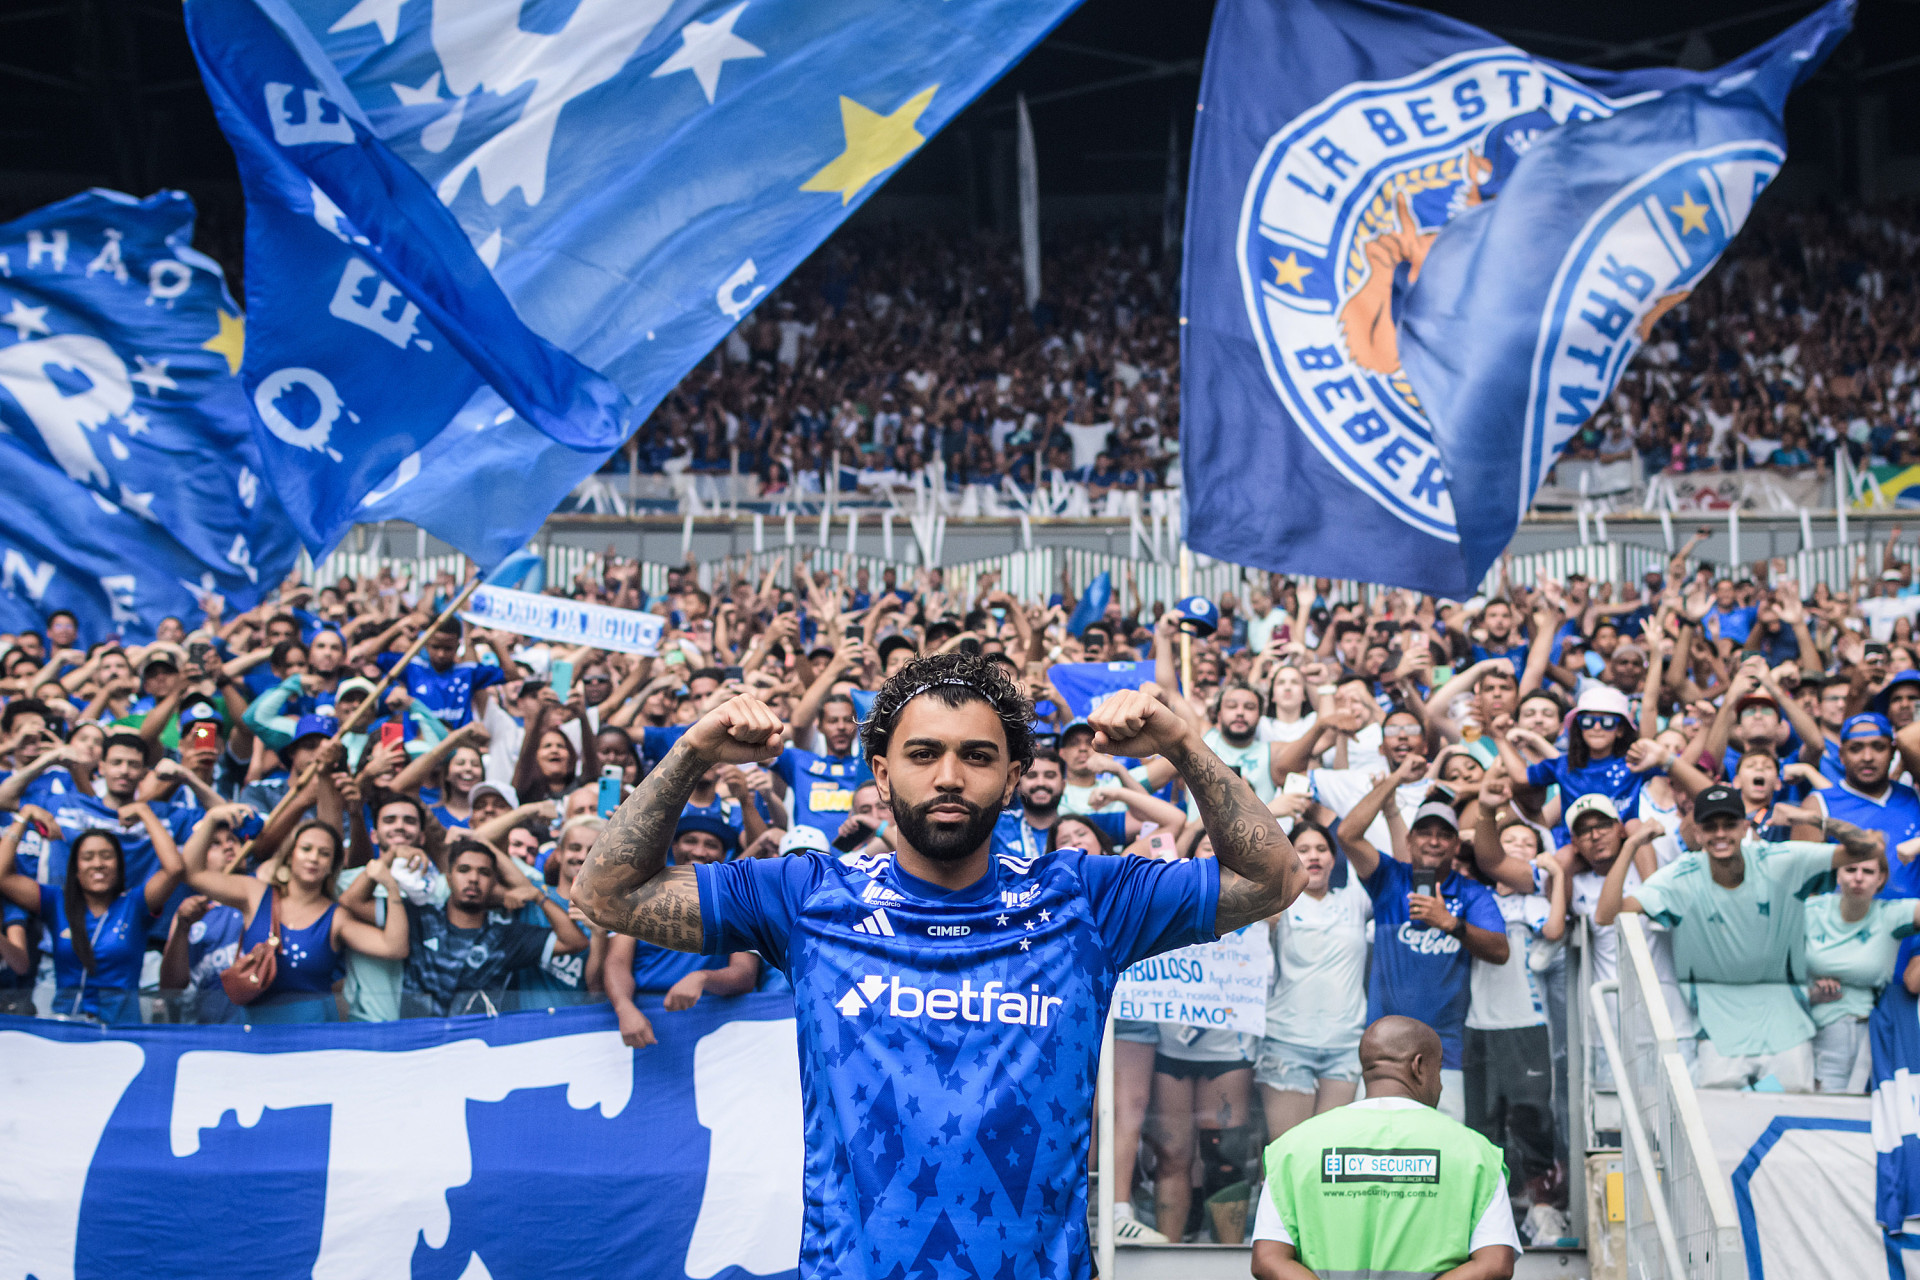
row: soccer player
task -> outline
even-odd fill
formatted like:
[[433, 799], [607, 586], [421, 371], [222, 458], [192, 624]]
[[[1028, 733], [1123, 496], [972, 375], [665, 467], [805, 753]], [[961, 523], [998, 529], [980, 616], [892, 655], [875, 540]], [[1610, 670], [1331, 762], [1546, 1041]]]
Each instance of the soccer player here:
[[1095, 856], [1074, 848], [1028, 857], [993, 853], [992, 831], [1031, 758], [1031, 703], [1000, 667], [957, 651], [914, 660], [885, 682], [865, 728], [865, 753], [895, 826], [896, 852], [842, 862], [822, 853], [669, 868], [667, 853], [686, 795], [711, 763], [770, 759], [782, 748], [783, 726], [766, 705], [748, 696], [732, 699], [700, 719], [612, 818], [575, 885], [575, 901], [594, 922], [668, 948], [709, 953], [755, 950], [788, 975], [795, 993], [806, 1124], [806, 1224], [800, 1267], [803, 1276], [862, 1276], [917, 1269], [1084, 1280], [1089, 1274], [1085, 1169], [1091, 1095], [1107, 1007], [1119, 973], [1138, 959], [1209, 939], [1285, 909], [1304, 880], [1290, 843], [1247, 783], [1206, 749], [1187, 722], [1146, 693], [1117, 692], [1091, 716], [1101, 751], [1171, 759], [1194, 794], [1217, 857], [1181, 862]]

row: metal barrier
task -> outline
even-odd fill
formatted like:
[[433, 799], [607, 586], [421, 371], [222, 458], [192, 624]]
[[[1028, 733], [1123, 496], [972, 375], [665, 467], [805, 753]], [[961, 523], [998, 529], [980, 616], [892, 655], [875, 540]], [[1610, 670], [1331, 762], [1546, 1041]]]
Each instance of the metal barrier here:
[[[1640, 916], [1626, 913], [1616, 920], [1620, 977], [1613, 982], [1595, 982], [1588, 991], [1622, 1104], [1625, 1137], [1627, 1244], [1630, 1274], [1679, 1280], [1735, 1280], [1748, 1274], [1740, 1231], [1729, 1185], [1713, 1152], [1686, 1063], [1681, 1055]], [[1617, 1035], [1609, 1017], [1605, 996], [1617, 994], [1619, 1026]]]

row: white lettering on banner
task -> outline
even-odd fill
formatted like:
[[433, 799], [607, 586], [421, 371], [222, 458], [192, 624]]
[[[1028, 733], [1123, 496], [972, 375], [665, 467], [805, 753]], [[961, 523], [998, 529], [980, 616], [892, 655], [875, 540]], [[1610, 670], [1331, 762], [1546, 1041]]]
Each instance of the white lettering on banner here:
[[138, 584], [135, 576], [131, 574], [101, 575], [99, 582], [109, 601], [112, 622], [116, 625], [137, 625], [143, 620], [136, 606]]
[[753, 303], [766, 291], [764, 286], [755, 286], [742, 297], [741, 292], [757, 278], [757, 267], [750, 257], [726, 279], [716, 293], [716, 301], [722, 312], [732, 319], [738, 320]]
[[536, 638], [621, 652], [648, 655], [656, 653], [666, 622], [658, 615], [588, 603], [505, 588], [482, 586], [475, 591], [461, 617], [475, 624]]
[[29, 269], [37, 267], [43, 257], [50, 258], [54, 271], [64, 271], [66, 262], [69, 242], [68, 232], [62, 228], [51, 231], [50, 236], [37, 230], [29, 230], [28, 235], [27, 265]]
[[0, 1031], [0, 1131], [13, 1158], [0, 1159], [0, 1269], [7, 1275], [35, 1276], [42, 1280], [73, 1280], [80, 1212], [89, 1169], [108, 1122], [146, 1059], [143, 1049], [129, 1041], [67, 1043], [21, 1032]]
[[199, 1151], [201, 1130], [216, 1127], [230, 1111], [243, 1129], [256, 1126], [266, 1109], [330, 1106], [328, 1173], [320, 1241], [312, 1272], [314, 1280], [407, 1280], [417, 1242], [435, 1250], [446, 1245], [452, 1222], [446, 1194], [473, 1177], [466, 1116], [470, 1102], [500, 1102], [513, 1091], [567, 1086], [567, 1103], [577, 1111], [596, 1107], [609, 1119], [629, 1105], [633, 1079], [632, 1053], [614, 1031], [554, 1037], [498, 1047], [470, 1039], [408, 1052], [325, 1050], [282, 1053], [188, 1052], [178, 1062], [170, 1130], [172, 1153], [183, 1158]]
[[[324, 452], [337, 463], [343, 456], [328, 445], [331, 429], [343, 411], [343, 401], [330, 380], [316, 370], [300, 367], [290, 367], [274, 371], [263, 378], [254, 392], [254, 405], [262, 421], [276, 438], [296, 447]], [[279, 398], [296, 388], [304, 388], [318, 402], [314, 422], [305, 427], [298, 426], [278, 405]]]
[[40, 602], [55, 575], [55, 565], [45, 561], [30, 562], [17, 550], [8, 547], [0, 558], [0, 586], [17, 594], [22, 595], [36, 603]]
[[121, 250], [122, 232], [116, 229], [109, 228], [104, 231], [106, 242], [92, 261], [88, 265], [84, 274], [89, 277], [101, 273], [110, 273], [120, 283], [127, 283], [128, 274]]
[[[135, 398], [124, 361], [103, 341], [88, 334], [64, 334], [48, 338], [16, 343], [0, 352], [0, 385], [30, 418], [49, 454], [72, 481], [111, 488], [111, 478], [87, 437], [112, 418], [128, 413]], [[47, 373], [55, 368], [85, 381], [85, 388], [67, 394]]]
[[1225, 1029], [1252, 1035], [1264, 1035], [1267, 994], [1273, 960], [1267, 925], [1258, 922], [1216, 940], [1138, 962], [1122, 973], [1113, 997], [1113, 1015], [1120, 1020], [1168, 1022]]
[[418, 476], [421, 468], [421, 453], [417, 450], [403, 458], [392, 474], [380, 485], [369, 491], [359, 504], [364, 508], [370, 507], [389, 498], [403, 486]]
[[288, 100], [294, 91], [291, 85], [269, 81], [264, 87], [266, 106], [275, 141], [283, 146], [317, 143], [352, 143], [354, 139], [352, 126], [339, 106], [314, 89], [303, 90], [303, 116], [297, 120], [290, 113]]
[[[369, 263], [357, 256], [351, 256], [347, 261], [329, 305], [329, 314], [377, 334], [402, 350], [416, 336], [419, 308], [408, 300]], [[362, 287], [370, 281], [376, 282], [371, 301], [361, 302]], [[403, 303], [397, 315], [391, 314], [395, 300]], [[423, 340], [419, 344], [422, 349], [431, 350], [430, 344]]]
[[185, 293], [192, 281], [192, 268], [186, 264], [172, 259], [162, 259], [151, 264], [148, 270], [148, 302], [169, 301]]
[[700, 1038], [694, 1052], [694, 1089], [697, 1120], [712, 1132], [705, 1187], [683, 1265], [689, 1280], [706, 1280], [733, 1266], [761, 1276], [791, 1270], [800, 1248], [803, 1222], [804, 1131], [795, 1020], [733, 1021]]

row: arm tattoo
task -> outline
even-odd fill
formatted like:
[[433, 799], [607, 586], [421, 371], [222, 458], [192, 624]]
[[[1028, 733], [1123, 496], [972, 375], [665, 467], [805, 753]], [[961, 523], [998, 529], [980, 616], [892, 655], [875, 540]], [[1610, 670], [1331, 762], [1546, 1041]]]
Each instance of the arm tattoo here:
[[1823, 833], [1832, 837], [1835, 842], [1841, 846], [1852, 861], [1866, 860], [1873, 857], [1886, 847], [1884, 835], [1877, 831], [1870, 831], [1837, 819], [1827, 818], [1822, 823]]
[[667, 867], [666, 860], [681, 812], [706, 766], [682, 740], [621, 806], [598, 836], [575, 882], [573, 900], [594, 924], [674, 950], [699, 951], [703, 942], [699, 896], [692, 866]]
[[1215, 927], [1223, 934], [1283, 910], [1298, 893], [1302, 877], [1291, 843], [1245, 779], [1225, 765], [1210, 749], [1198, 743], [1169, 755], [1195, 800], [1222, 871]]

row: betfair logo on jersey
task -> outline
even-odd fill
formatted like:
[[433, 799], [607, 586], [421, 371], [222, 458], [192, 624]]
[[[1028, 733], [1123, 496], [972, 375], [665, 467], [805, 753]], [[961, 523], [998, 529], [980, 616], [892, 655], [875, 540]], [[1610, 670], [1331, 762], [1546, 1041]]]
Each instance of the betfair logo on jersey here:
[[990, 981], [977, 988], [966, 978], [958, 989], [935, 987], [924, 989], [901, 984], [900, 978], [869, 974], [837, 1000], [834, 1006], [843, 1016], [852, 1018], [870, 1009], [895, 1017], [1045, 1027], [1051, 1025], [1053, 1010], [1065, 1003], [1064, 999], [1042, 994], [1035, 983], [1027, 993], [1005, 990], [1003, 982]]
[[1436, 1149], [1325, 1148], [1323, 1152], [1322, 1183], [1341, 1183], [1433, 1184], [1439, 1182], [1441, 1153]]

